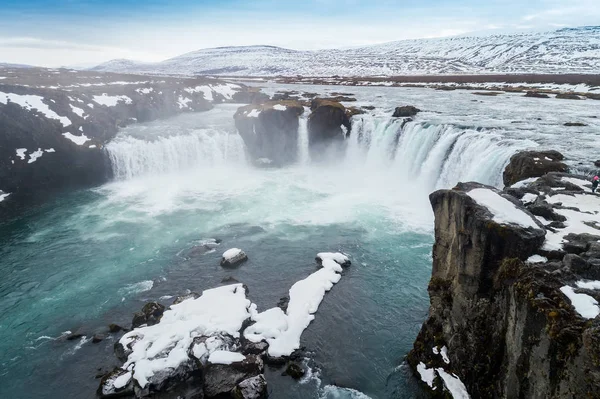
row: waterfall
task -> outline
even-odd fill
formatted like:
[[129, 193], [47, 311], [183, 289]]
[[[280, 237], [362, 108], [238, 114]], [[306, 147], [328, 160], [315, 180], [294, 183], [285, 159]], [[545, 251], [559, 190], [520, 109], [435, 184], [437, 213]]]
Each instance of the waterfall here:
[[527, 140], [516, 140], [507, 138], [498, 131], [456, 126], [448, 124], [433, 124], [411, 121], [407, 122], [399, 118], [377, 117], [370, 115], [361, 115], [353, 119], [353, 129], [348, 145], [347, 162], [361, 162], [375, 170], [392, 170], [395, 175], [402, 178], [406, 182], [412, 182], [428, 188], [432, 190], [451, 187], [460, 181], [475, 181], [496, 186], [502, 186], [502, 173], [511, 156], [517, 151], [536, 146], [534, 142]]
[[309, 145], [308, 126], [308, 119], [307, 112], [305, 106], [305, 112], [303, 116], [299, 118], [298, 137], [298, 162], [302, 165], [307, 165], [310, 161]]
[[224, 166], [235, 164], [245, 164], [244, 142], [239, 135], [205, 129], [198, 129], [186, 134], [157, 137], [149, 141], [140, 139], [127, 135], [119, 137], [106, 146], [109, 154], [115, 179], [122, 180], [144, 175], [161, 174], [199, 167]]

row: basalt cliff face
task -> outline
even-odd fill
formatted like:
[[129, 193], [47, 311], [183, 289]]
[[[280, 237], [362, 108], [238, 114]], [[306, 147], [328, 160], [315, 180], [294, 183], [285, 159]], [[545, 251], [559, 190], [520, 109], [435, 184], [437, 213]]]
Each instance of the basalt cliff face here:
[[537, 179], [529, 179], [502, 192], [476, 183], [460, 184], [452, 190], [437, 191], [430, 196], [435, 216], [435, 239], [432, 276], [428, 289], [430, 297], [430, 312], [407, 358], [409, 364], [435, 397], [511, 398], [600, 398], [600, 320], [598, 271], [600, 267], [600, 227], [597, 223], [600, 206], [600, 197], [591, 193], [584, 177], [552, 172]]
[[36, 68], [0, 68], [0, 147], [0, 220], [6, 220], [32, 205], [43, 203], [55, 194], [64, 190], [90, 187], [110, 180], [112, 172], [104, 145], [114, 138], [120, 127], [174, 116], [181, 113], [211, 110], [215, 103], [227, 102], [248, 103], [265, 95], [245, 86], [207, 78], [180, 79], [164, 77], [125, 75]]

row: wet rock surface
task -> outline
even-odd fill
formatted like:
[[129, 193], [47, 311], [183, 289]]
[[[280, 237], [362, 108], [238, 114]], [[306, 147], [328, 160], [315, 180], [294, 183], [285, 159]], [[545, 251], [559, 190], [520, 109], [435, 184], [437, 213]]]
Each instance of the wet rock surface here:
[[351, 131], [351, 126], [350, 117], [345, 106], [338, 102], [328, 99], [317, 98], [312, 100], [311, 105], [311, 113], [308, 118], [308, 133], [311, 159], [318, 159], [330, 145], [340, 146], [346, 137]]
[[[577, 295], [585, 295], [590, 302], [600, 298], [600, 293], [590, 281], [599, 279], [600, 236], [578, 232], [573, 226], [582, 218], [591, 220], [578, 225], [580, 230], [600, 231], [600, 226], [593, 223], [600, 211], [593, 208], [577, 209], [572, 205], [597, 201], [600, 209], [600, 197], [583, 190], [586, 182], [585, 177], [560, 173], [551, 173], [517, 188], [500, 192], [492, 188], [487, 189], [507, 199], [520, 214], [519, 221], [534, 217], [538, 220], [527, 228], [514, 223], [501, 223], [503, 218], [469, 196], [470, 190], [483, 187], [477, 183], [460, 184], [452, 190], [443, 190], [433, 193], [430, 197], [435, 216], [435, 238], [432, 276], [428, 289], [431, 303], [429, 317], [422, 328], [406, 360], [436, 398], [464, 388], [472, 397], [525, 397], [548, 398], [571, 397], [596, 397], [600, 384], [600, 347], [599, 308], [595, 305], [588, 309], [581, 307]], [[547, 215], [561, 216], [564, 222], [553, 222], [542, 216], [533, 216], [543, 204]], [[538, 196], [535, 201], [529, 203], [530, 196]]]
[[301, 103], [295, 100], [283, 100], [281, 101], [271, 101], [260, 104], [251, 105], [239, 108], [234, 117], [236, 127], [244, 142], [251, 159], [257, 164], [263, 165], [282, 166], [296, 162], [297, 158], [299, 117], [304, 113], [304, 108]]
[[395, 117], [412, 117], [418, 114], [421, 110], [413, 106], [399, 106], [401, 107], [396, 107], [394, 112], [392, 116]]

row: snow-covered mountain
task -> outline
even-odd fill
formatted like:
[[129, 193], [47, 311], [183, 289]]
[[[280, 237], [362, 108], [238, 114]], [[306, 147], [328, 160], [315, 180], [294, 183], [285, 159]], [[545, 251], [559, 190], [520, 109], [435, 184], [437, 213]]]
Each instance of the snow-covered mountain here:
[[249, 76], [334, 76], [380, 76], [426, 74], [501, 73], [600, 73], [600, 26], [590, 27], [568, 28], [542, 33], [527, 33], [431, 39], [407, 40], [354, 48], [311, 51], [299, 51], [270, 46], [224, 47], [194, 51], [159, 63], [142, 64], [126, 60], [114, 60], [95, 67], [95, 71], [128, 72], [158, 74]]

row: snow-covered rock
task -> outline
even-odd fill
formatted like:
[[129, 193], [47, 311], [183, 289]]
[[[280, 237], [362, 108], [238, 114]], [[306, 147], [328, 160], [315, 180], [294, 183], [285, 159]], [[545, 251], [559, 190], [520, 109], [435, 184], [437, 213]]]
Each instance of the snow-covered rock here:
[[248, 258], [244, 251], [238, 248], [231, 248], [223, 253], [221, 261], [221, 266], [228, 267], [234, 267], [248, 260]]

